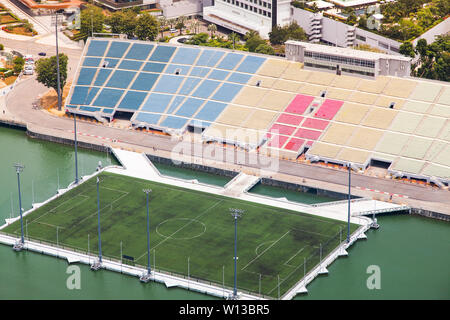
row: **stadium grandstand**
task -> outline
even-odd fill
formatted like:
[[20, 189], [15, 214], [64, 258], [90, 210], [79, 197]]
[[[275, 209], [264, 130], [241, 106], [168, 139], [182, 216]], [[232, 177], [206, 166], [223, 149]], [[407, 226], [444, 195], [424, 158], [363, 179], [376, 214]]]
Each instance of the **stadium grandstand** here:
[[450, 184], [450, 86], [442, 82], [387, 76], [368, 77], [336, 74], [332, 72], [305, 70], [302, 63], [283, 58], [215, 48], [166, 44], [128, 40], [89, 38], [86, 44], [82, 58], [66, 102], [66, 112], [93, 117], [104, 122], [119, 117], [129, 120], [134, 127], [158, 130], [171, 135], [179, 135], [197, 128], [205, 142], [213, 141], [232, 144], [250, 151], [294, 160], [303, 155], [307, 160], [328, 162], [345, 165], [351, 163], [363, 169], [375, 162], [382, 163], [393, 176], [422, 179], [440, 184]]

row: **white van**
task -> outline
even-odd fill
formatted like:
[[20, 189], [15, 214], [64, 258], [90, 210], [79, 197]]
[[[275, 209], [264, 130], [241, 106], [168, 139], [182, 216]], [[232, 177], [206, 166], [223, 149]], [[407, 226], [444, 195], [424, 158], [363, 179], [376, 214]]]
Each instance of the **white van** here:
[[34, 69], [32, 65], [25, 65], [23, 74], [26, 75], [33, 75], [34, 73]]

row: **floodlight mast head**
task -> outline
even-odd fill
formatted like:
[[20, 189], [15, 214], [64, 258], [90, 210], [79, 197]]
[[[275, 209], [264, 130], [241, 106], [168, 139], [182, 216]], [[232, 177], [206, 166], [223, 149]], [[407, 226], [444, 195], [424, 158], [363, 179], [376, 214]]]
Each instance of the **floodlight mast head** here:
[[244, 210], [235, 208], [229, 208], [231, 216], [232, 215], [236, 220], [239, 216], [240, 218], [244, 212]]

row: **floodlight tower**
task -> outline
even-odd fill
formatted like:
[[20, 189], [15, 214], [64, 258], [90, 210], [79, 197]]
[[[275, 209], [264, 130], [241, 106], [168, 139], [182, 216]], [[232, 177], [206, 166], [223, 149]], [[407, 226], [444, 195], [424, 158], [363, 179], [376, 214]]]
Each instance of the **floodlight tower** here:
[[148, 282], [150, 279], [151, 272], [150, 259], [150, 245], [149, 220], [149, 194], [153, 191], [150, 189], [143, 189], [143, 192], [146, 193], [146, 199], [147, 219], [147, 261], [147, 273], [142, 275], [140, 278], [141, 283], [142, 282]]
[[350, 241], [350, 214], [351, 196], [351, 169], [352, 171], [351, 165], [352, 167], [351, 163], [348, 163], [348, 214], [347, 233], [347, 238], [346, 240], [348, 244]]
[[234, 285], [233, 294], [231, 298], [233, 300], [237, 299], [237, 219], [243, 214], [244, 210], [239, 209], [235, 208], [231, 208], [229, 209], [231, 214], [234, 218], [235, 224], [235, 235], [234, 256]]
[[97, 262], [95, 260], [94, 262], [91, 266], [91, 269], [94, 270], [98, 270], [101, 268], [102, 260], [101, 238], [101, 234], [100, 217], [100, 209], [99, 190], [99, 179], [97, 176], [97, 197], [98, 225], [98, 238], [99, 254], [99, 258]]
[[17, 251], [19, 251], [23, 248], [24, 242], [23, 222], [23, 218], [22, 214], [23, 208], [22, 210], [21, 198], [20, 179], [20, 172], [22, 172], [24, 168], [24, 166], [19, 163], [15, 163], [13, 167], [16, 169], [18, 186], [19, 202], [19, 209], [21, 225], [21, 242], [14, 245], [13, 249]]

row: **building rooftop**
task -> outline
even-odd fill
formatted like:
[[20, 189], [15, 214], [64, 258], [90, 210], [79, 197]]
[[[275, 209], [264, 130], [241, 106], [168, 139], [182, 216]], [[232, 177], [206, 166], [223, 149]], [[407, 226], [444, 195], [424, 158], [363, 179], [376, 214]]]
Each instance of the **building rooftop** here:
[[359, 58], [371, 60], [377, 60], [381, 58], [388, 59], [392, 59], [401, 60], [407, 62], [409, 62], [413, 59], [399, 55], [389, 55], [387, 54], [368, 51], [358, 50], [350, 48], [345, 48], [333, 46], [303, 42], [299, 41], [290, 40], [285, 43], [288, 44], [299, 45], [306, 48], [309, 51], [313, 51], [322, 53], [327, 54], [339, 55], [341, 56]]

